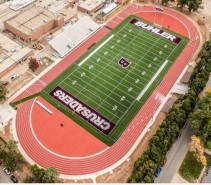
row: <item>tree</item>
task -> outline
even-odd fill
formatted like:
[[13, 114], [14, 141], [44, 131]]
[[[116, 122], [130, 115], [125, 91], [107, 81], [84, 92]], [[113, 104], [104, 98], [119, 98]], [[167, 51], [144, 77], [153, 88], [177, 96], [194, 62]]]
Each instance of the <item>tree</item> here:
[[29, 67], [33, 72], [39, 67], [39, 64], [36, 58], [30, 58]]
[[188, 0], [179, 0], [177, 4], [177, 7], [178, 5], [181, 9], [182, 12], [184, 6], [186, 5]]
[[21, 154], [16, 152], [15, 149], [16, 149], [17, 141], [11, 140], [6, 144], [5, 149], [4, 161], [3, 162], [5, 167], [6, 167], [12, 172], [19, 170], [23, 169], [22, 168], [22, 166], [24, 162], [23, 158]]
[[201, 0], [188, 0], [188, 9], [190, 14], [191, 12], [192, 11], [197, 11], [202, 2]]
[[11, 152], [8, 152], [4, 160], [4, 166], [8, 168], [11, 172], [17, 171], [22, 169], [22, 166], [24, 162], [23, 158], [21, 154], [14, 151], [9, 151]]
[[201, 139], [201, 141], [206, 148], [211, 149], [210, 143], [211, 141], [211, 95], [210, 90], [207, 90], [204, 97], [201, 98], [198, 102], [196, 108], [193, 113], [190, 114], [190, 126], [196, 131], [196, 135]]
[[201, 162], [205, 167], [207, 164], [206, 157], [204, 155], [204, 150], [200, 140], [200, 138], [199, 138], [194, 135], [191, 138], [190, 148], [189, 150], [194, 153], [194, 154], [197, 159], [197, 161]]
[[30, 170], [32, 174], [32, 176], [27, 176], [25, 180], [23, 181], [27, 183], [29, 182], [32, 183], [54, 183], [61, 182], [58, 179], [59, 174], [58, 173], [56, 169], [52, 167], [46, 169], [46, 170], [42, 168], [39, 168], [36, 164], [32, 166], [31, 165]]
[[56, 169], [51, 167], [49, 168], [47, 168], [43, 177], [43, 182], [48, 183], [56, 182], [56, 178], [57, 179], [59, 175]]
[[0, 101], [4, 100], [5, 98], [7, 93], [7, 89], [6, 88], [0, 80]]
[[199, 7], [202, 2], [201, 0], [179, 0], [177, 6], [179, 6], [181, 8], [181, 12], [186, 4], [187, 6], [190, 14], [192, 11], [197, 11]]

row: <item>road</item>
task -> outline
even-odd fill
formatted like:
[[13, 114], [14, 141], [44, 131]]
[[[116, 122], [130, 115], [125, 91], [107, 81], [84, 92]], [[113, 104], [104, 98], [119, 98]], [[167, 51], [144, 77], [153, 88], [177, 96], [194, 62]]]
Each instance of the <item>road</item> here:
[[3, 171], [2, 168], [4, 167], [0, 166], [0, 183], [12, 183], [12, 181], [10, 179], [10, 175], [6, 175]]
[[167, 161], [165, 165], [162, 169], [162, 171], [159, 177], [157, 178], [155, 178], [155, 183], [170, 183], [173, 177], [179, 169], [186, 154], [188, 150], [189, 146], [188, 146], [191, 140], [191, 137], [194, 133], [192, 129], [191, 129], [189, 125], [187, 125], [186, 128], [182, 129], [181, 133], [181, 137], [176, 141], [172, 148], [169, 152], [167, 156]]

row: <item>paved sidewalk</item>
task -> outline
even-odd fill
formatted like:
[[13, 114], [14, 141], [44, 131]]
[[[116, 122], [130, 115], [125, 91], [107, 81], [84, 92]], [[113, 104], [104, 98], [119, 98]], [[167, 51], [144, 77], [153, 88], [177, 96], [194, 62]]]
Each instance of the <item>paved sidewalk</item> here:
[[177, 173], [176, 173], [173, 178], [172, 177], [171, 183], [190, 183], [184, 179]]

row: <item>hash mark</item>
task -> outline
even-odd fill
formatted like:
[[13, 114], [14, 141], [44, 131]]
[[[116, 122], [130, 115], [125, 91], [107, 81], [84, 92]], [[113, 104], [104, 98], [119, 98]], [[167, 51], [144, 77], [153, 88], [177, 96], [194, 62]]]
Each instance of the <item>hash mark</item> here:
[[128, 92], [131, 92], [133, 88], [131, 86], [129, 89], [128, 87]]
[[156, 61], [157, 59], [157, 57], [156, 57], [152, 60]]
[[92, 69], [93, 67], [93, 65], [91, 65], [90, 64], [89, 69]]
[[122, 96], [120, 100], [121, 101], [125, 100], [125, 96]]
[[145, 75], [147, 73], [144, 71], [143, 70], [142, 75]]
[[150, 69], [152, 65], [150, 64], [148, 66]]
[[164, 45], [164, 48], [167, 48], [167, 45]]
[[139, 79], [136, 79], [135, 83], [138, 83], [139, 81]]
[[117, 111], [117, 106], [116, 105], [111, 109], [115, 111], [116, 109]]
[[161, 54], [162, 54], [162, 50], [158, 53]]
[[77, 81], [75, 80], [73, 80], [72, 85], [76, 84]]
[[85, 73], [86, 72], [81, 73], [81, 77], [82, 77], [86, 74]]

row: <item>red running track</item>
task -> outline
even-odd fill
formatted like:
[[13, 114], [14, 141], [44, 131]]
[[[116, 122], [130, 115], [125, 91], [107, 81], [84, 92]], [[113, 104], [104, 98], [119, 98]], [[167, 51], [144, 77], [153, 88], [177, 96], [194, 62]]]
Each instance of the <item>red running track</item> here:
[[[18, 108], [16, 122], [16, 126], [18, 138], [21, 145], [30, 158], [43, 167], [48, 167], [53, 166], [58, 169], [59, 173], [69, 175], [81, 175], [92, 174], [102, 172], [102, 170], [109, 171], [109, 168], [123, 158], [127, 154], [138, 138], [152, 117], [154, 112], [160, 104], [155, 98], [158, 93], [164, 96], [166, 96], [180, 74], [189, 61], [199, 45], [200, 39], [200, 34], [196, 28], [190, 20], [180, 13], [164, 7], [165, 19], [164, 17], [162, 24], [166, 26], [170, 24], [170, 29], [174, 29], [174, 24], [178, 23], [179, 27], [176, 31], [184, 35], [188, 35], [190, 39], [189, 43], [166, 75], [163, 82], [155, 90], [124, 132], [115, 144], [107, 150], [97, 155], [86, 158], [77, 159], [65, 158], [50, 153], [46, 150], [37, 142], [32, 133], [32, 131], [29, 125], [31, 107], [34, 100], [31, 100], [19, 105]], [[124, 18], [133, 13], [135, 13], [139, 16], [144, 16], [145, 19], [151, 20], [155, 7], [151, 6], [144, 6], [131, 5], [119, 14], [106, 25], [113, 28], [119, 24]], [[58, 74], [62, 72], [58, 68], [51, 70], [50, 75], [46, 74], [41, 80], [46, 83], [50, 81]], [[69, 55], [70, 58], [63, 60], [67, 60], [70, 62], [61, 65], [65, 68], [73, 62], [72, 55]], [[74, 54], [79, 57], [80, 54]], [[160, 21], [157, 17], [156, 21]], [[72, 61], [68, 60], [72, 59]]]

